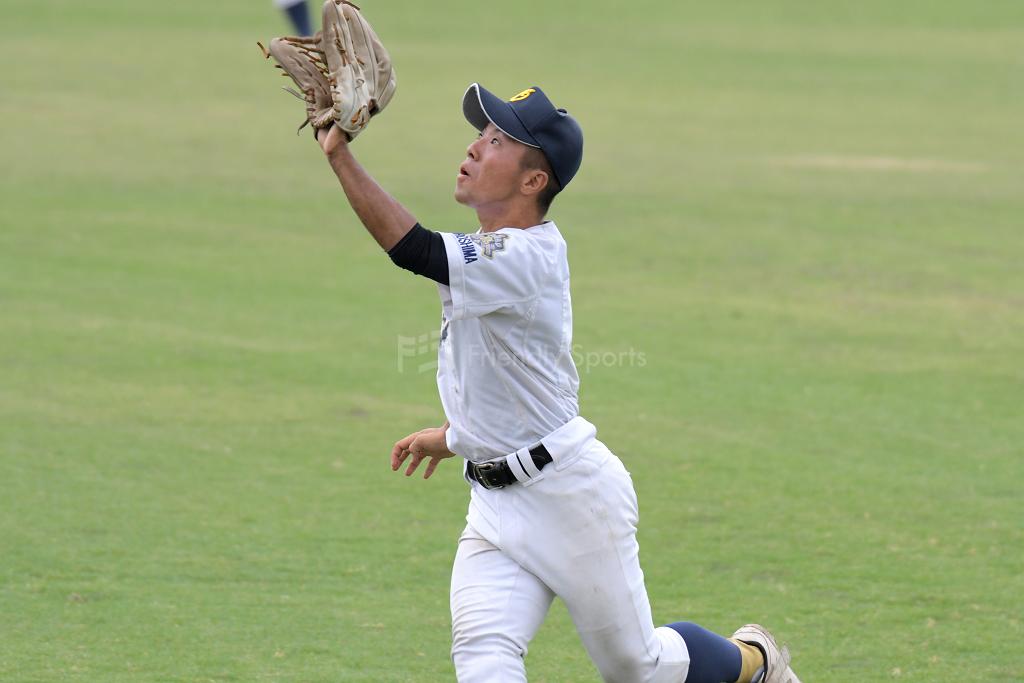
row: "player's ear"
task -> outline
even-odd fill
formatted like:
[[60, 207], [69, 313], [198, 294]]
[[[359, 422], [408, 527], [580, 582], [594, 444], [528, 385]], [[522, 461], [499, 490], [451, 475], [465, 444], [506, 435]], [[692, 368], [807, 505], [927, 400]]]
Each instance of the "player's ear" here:
[[539, 169], [529, 169], [524, 172], [521, 184], [521, 192], [525, 195], [535, 195], [543, 190], [548, 184], [549, 180], [547, 172]]

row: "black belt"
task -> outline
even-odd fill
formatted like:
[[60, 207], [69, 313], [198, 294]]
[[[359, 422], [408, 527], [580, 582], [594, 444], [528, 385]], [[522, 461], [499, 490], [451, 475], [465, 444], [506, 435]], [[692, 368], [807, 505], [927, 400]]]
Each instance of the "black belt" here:
[[[470, 478], [481, 484], [484, 488], [491, 489], [502, 488], [518, 482], [517, 478], [505, 458], [499, 460], [481, 463], [467, 462], [467, 473]], [[541, 469], [554, 460], [543, 444], [528, 450], [537, 469]]]

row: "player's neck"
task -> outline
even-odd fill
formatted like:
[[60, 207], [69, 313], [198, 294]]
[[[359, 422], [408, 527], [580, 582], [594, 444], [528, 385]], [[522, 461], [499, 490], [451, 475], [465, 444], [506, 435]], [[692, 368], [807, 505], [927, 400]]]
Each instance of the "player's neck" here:
[[493, 232], [501, 228], [506, 227], [523, 229], [535, 226], [541, 223], [544, 219], [543, 215], [537, 210], [536, 205], [531, 202], [527, 204], [522, 204], [514, 206], [477, 206], [476, 210], [482, 233]]

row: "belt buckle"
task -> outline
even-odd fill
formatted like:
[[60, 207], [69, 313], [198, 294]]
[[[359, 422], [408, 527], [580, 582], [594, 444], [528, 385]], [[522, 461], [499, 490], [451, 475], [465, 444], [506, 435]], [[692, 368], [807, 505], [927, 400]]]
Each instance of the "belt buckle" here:
[[504, 488], [504, 484], [494, 482], [490, 478], [490, 473], [498, 471], [500, 463], [496, 462], [474, 463], [478, 482], [488, 490]]

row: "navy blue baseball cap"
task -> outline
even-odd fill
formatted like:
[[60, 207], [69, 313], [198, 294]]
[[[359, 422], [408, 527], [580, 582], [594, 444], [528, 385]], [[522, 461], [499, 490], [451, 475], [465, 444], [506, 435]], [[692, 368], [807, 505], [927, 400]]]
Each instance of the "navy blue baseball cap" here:
[[559, 186], [563, 188], [571, 181], [581, 165], [583, 149], [583, 136], [581, 128], [574, 118], [563, 109], [557, 109], [540, 88], [535, 86], [522, 91], [505, 101], [488, 91], [477, 83], [472, 83], [463, 96], [463, 112], [467, 120], [481, 132], [491, 122], [506, 135], [528, 146], [540, 149], [550, 164]]

